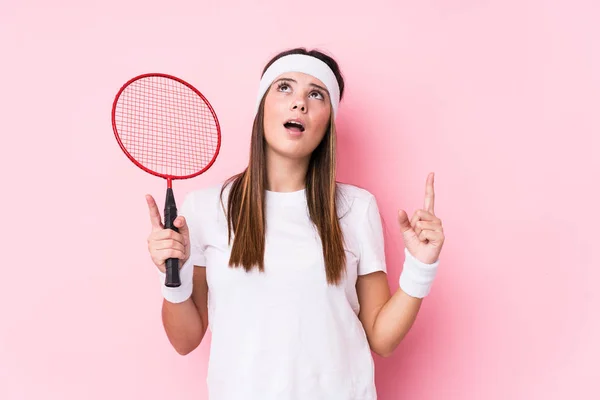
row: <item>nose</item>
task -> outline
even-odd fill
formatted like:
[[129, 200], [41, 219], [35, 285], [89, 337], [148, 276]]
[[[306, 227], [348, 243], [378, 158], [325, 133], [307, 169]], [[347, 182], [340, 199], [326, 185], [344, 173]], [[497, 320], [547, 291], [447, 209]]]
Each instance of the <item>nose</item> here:
[[291, 108], [291, 110], [296, 111], [301, 111], [299, 112], [305, 113], [307, 109], [306, 104], [303, 98], [299, 96], [292, 101]]

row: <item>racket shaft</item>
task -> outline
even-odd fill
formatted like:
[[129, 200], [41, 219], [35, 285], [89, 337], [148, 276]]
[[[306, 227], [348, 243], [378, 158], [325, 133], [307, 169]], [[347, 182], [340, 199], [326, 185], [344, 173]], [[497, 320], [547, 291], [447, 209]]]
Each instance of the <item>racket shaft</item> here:
[[[171, 229], [177, 232], [179, 232], [178, 228], [174, 226], [174, 221], [177, 216], [177, 210], [172, 188], [167, 188], [164, 213], [164, 224], [165, 228]], [[170, 258], [166, 260], [166, 276], [165, 285], [168, 287], [179, 287], [181, 284], [179, 272], [179, 258]]]

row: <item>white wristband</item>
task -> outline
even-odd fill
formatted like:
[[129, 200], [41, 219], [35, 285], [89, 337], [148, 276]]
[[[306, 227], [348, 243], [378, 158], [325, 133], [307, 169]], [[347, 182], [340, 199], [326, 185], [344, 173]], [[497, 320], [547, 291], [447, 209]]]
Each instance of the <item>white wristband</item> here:
[[411, 297], [422, 298], [426, 297], [429, 293], [437, 272], [440, 261], [439, 259], [432, 264], [426, 264], [417, 259], [405, 248], [405, 260], [402, 272], [399, 279], [400, 288]]
[[167, 287], [165, 284], [166, 274], [157, 269], [159, 276], [163, 298], [172, 303], [180, 303], [185, 301], [191, 296], [193, 289], [193, 267], [192, 257], [189, 257], [188, 259], [180, 269], [180, 275], [181, 285], [178, 287]]

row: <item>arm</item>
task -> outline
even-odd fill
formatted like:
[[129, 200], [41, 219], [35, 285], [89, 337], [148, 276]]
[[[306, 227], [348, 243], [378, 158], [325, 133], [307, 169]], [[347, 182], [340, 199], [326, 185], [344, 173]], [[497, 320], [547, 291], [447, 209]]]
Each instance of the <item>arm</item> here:
[[[445, 239], [441, 221], [434, 213], [434, 174], [430, 173], [427, 178], [424, 208], [416, 211], [410, 221], [404, 210], [400, 210], [398, 216], [405, 246], [405, 261], [399, 282], [400, 288], [391, 296], [385, 273], [380, 271], [358, 276], [357, 283], [357, 291], [360, 307], [359, 317], [363, 325], [372, 350], [382, 356], [389, 356], [412, 327], [420, 308], [423, 298], [428, 295], [439, 265], [439, 255]], [[366, 262], [376, 265], [384, 259], [383, 253], [381, 224], [377, 223], [379, 214], [374, 206], [369, 218], [377, 228], [368, 230], [369, 234], [364, 236], [365, 247], [371, 250], [365, 254], [379, 253], [378, 257], [368, 257]]]
[[[163, 296], [162, 313], [163, 326], [170, 342], [179, 354], [186, 355], [195, 349], [201, 342], [208, 326], [208, 312], [207, 307], [208, 287], [206, 277], [206, 267], [196, 267], [206, 263], [197, 240], [198, 229], [192, 196], [187, 196], [182, 206], [181, 215], [176, 218], [173, 223], [178, 231], [164, 228], [158, 208], [152, 196], [146, 195], [152, 228], [151, 234], [148, 238], [148, 246], [151, 257], [156, 266]], [[167, 258], [180, 258], [180, 271], [181, 285], [177, 287], [165, 287], [165, 263]], [[189, 226], [185, 216], [191, 216]]]
[[386, 274], [380, 271], [373, 273], [359, 276], [357, 280], [357, 292], [360, 305], [359, 318], [365, 330], [371, 349], [377, 354], [383, 357], [389, 357], [411, 328], [417, 316], [422, 302], [422, 298], [411, 297], [400, 288], [391, 297]]
[[208, 313], [207, 304], [208, 288], [206, 278], [206, 267], [193, 267], [193, 289], [191, 297], [180, 303], [173, 303], [163, 298], [162, 313], [162, 320], [165, 331], [170, 342], [177, 352], [182, 355], [186, 355], [198, 347], [202, 340], [206, 332], [208, 325]]

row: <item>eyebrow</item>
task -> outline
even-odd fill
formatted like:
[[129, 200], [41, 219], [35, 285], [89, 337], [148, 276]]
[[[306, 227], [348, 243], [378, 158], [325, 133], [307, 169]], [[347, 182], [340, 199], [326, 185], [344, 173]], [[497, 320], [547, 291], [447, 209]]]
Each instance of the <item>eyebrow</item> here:
[[[287, 81], [297, 83], [297, 81], [291, 78], [280, 78], [273, 83], [276, 83], [282, 81]], [[329, 95], [329, 93], [327, 89], [319, 85], [312, 83], [309, 84], [309, 85], [320, 89], [322, 90]]]

